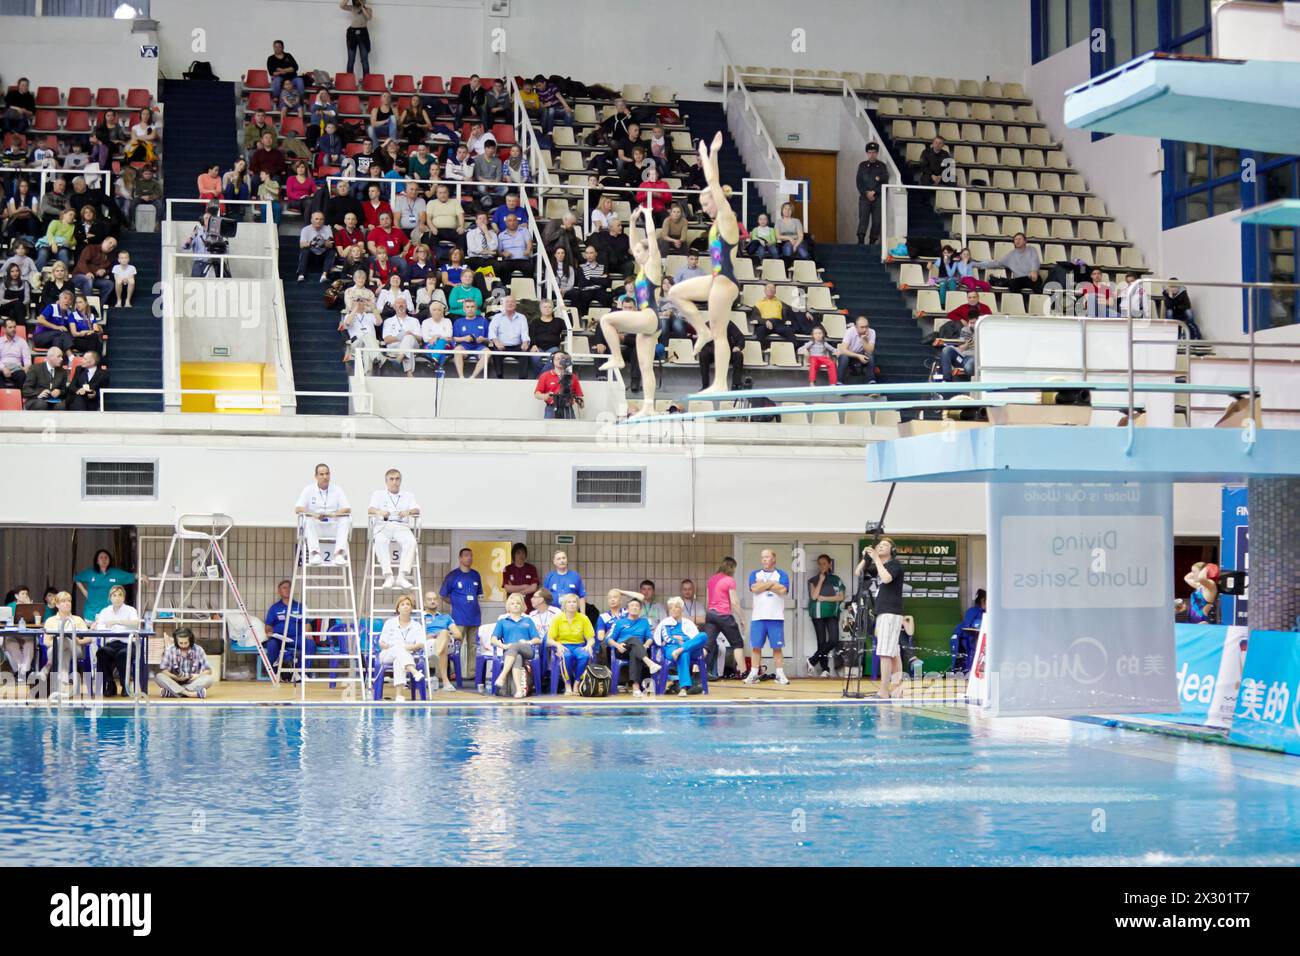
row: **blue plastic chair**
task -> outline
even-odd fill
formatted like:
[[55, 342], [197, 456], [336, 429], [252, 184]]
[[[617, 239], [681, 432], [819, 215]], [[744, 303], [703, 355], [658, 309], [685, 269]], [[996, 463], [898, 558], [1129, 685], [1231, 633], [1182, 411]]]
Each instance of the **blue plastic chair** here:
[[[655, 695], [662, 695], [666, 692], [667, 684], [676, 670], [675, 665], [669, 659], [663, 647], [656, 645], [651, 649], [651, 655], [661, 666], [659, 672], [653, 676]], [[707, 643], [692, 652], [690, 656], [691, 665], [695, 668], [702, 694], [708, 694], [709, 677], [707, 663]]]

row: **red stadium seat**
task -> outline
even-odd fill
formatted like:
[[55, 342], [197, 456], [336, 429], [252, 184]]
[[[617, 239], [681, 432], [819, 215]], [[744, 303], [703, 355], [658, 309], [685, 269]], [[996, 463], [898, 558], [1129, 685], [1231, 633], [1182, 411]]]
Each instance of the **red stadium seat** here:
[[16, 327], [16, 337], [26, 340], [27, 334], [25, 324], [19, 323]]
[[137, 110], [150, 107], [152, 103], [152, 95], [150, 91], [146, 89], [135, 88], [128, 90], [126, 102], [127, 107], [134, 110]]
[[343, 94], [338, 97], [338, 110], [340, 114], [347, 115], [358, 115], [362, 113], [361, 102], [359, 96], [352, 94]]
[[33, 129], [39, 132], [56, 132], [59, 128], [57, 116], [54, 110], [48, 109], [38, 109], [35, 115], [33, 125]]
[[422, 77], [420, 85], [420, 91], [425, 94], [441, 94], [445, 92], [442, 76], [436, 76], [426, 75]]
[[496, 81], [496, 78], [488, 77], [481, 77], [480, 81], [483, 89], [490, 90]]
[[244, 82], [245, 88], [258, 89], [270, 89], [270, 81], [268, 72], [263, 69], [249, 69], [245, 75]]
[[95, 105], [101, 108], [108, 109], [115, 109], [119, 107], [121, 103], [120, 92], [114, 88], [99, 88], [96, 93], [95, 101]]
[[281, 133], [293, 132], [297, 136], [302, 137], [305, 133], [303, 120], [299, 117], [295, 115], [286, 115], [283, 119], [281, 126]]
[[358, 90], [358, 86], [356, 78], [354, 74], [350, 72], [340, 72], [335, 74], [334, 88], [336, 92], [354, 92]]
[[85, 87], [75, 87], [68, 90], [66, 106], [71, 107], [89, 107], [92, 102], [91, 91]]
[[344, 153], [348, 156], [355, 156], [362, 152], [363, 146], [361, 143], [355, 142], [353, 143], [349, 143], [344, 146]]
[[250, 92], [248, 96], [248, 109], [255, 110], [273, 111], [274, 106], [269, 92], [261, 91]]
[[0, 389], [0, 411], [22, 411], [21, 390], [10, 388]]
[[37, 89], [35, 96], [35, 102], [38, 107], [58, 107], [61, 103], [61, 95], [58, 87], [46, 86], [42, 86]]
[[387, 81], [384, 74], [367, 74], [362, 78], [361, 90], [374, 93], [382, 93], [388, 91]]
[[450, 78], [450, 84], [449, 89], [452, 94], [459, 94], [461, 88], [469, 82], [469, 76], [454, 76]]
[[392, 81], [391, 90], [394, 94], [410, 95], [417, 92], [412, 75], [404, 74], [393, 75]]
[[515, 143], [515, 132], [512, 125], [503, 123], [493, 124], [492, 131], [493, 135], [499, 144], [508, 145]]
[[64, 130], [67, 133], [89, 133], [91, 129], [90, 122], [90, 112], [82, 110], [76, 110], [67, 112]]

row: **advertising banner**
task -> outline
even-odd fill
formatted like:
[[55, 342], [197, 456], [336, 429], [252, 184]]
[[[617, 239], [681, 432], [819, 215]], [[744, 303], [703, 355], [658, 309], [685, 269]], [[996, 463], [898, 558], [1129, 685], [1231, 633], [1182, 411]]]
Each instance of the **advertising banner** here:
[[[1224, 486], [1222, 490], [1222, 521], [1219, 565], [1223, 568], [1248, 571], [1249, 510], [1248, 501], [1248, 491], [1246, 487]], [[1247, 596], [1219, 595], [1219, 620], [1221, 624], [1247, 626]]]
[[1241, 743], [1300, 755], [1300, 634], [1292, 632], [1260, 631], [1250, 632], [1250, 645], [1243, 672], [1230, 739]]
[[988, 616], [993, 625], [987, 647], [991, 706], [1003, 714], [1091, 714], [1172, 711], [1178, 709], [1172, 595], [1172, 490], [1169, 484], [994, 483], [988, 486], [989, 569]]
[[1179, 723], [1227, 729], [1231, 724], [1241, 678], [1248, 636], [1247, 628], [1204, 624], [1180, 624], [1175, 627], [1176, 649], [1176, 677], [1180, 710], [1173, 713], [1149, 715], [1155, 718]]

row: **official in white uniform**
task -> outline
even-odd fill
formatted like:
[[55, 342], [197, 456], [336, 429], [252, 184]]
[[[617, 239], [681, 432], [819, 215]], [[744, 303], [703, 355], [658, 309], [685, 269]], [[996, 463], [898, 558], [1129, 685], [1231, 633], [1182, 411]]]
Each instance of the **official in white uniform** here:
[[308, 516], [304, 524], [308, 547], [308, 564], [321, 566], [323, 559], [320, 544], [321, 537], [334, 539], [333, 564], [342, 566], [349, 561], [348, 548], [351, 531], [351, 511], [349, 502], [342, 489], [330, 482], [331, 473], [328, 465], [321, 463], [315, 467], [315, 481], [305, 487], [298, 500], [295, 510], [296, 514]]
[[125, 589], [120, 585], [114, 585], [110, 590], [110, 604], [99, 612], [93, 624], [93, 630], [123, 632], [123, 639], [106, 638], [96, 653], [98, 669], [103, 678], [104, 697], [116, 696], [116, 677], [120, 676], [123, 697], [127, 694], [129, 678], [127, 664], [128, 645], [126, 634], [139, 629], [140, 617], [136, 609], [125, 603]]
[[386, 355], [391, 361], [399, 362], [409, 378], [413, 376], [415, 357], [414, 351], [422, 348], [422, 333], [420, 320], [408, 314], [404, 300], [400, 298], [394, 301], [395, 314], [385, 320], [382, 328], [383, 340]]
[[414, 601], [410, 595], [403, 594], [398, 600], [395, 607], [395, 616], [385, 622], [379, 640], [380, 651], [379, 662], [381, 666], [391, 665], [393, 674], [394, 700], [399, 701], [406, 700], [403, 692], [408, 677], [417, 682], [423, 679], [415, 663], [413, 654], [424, 647], [425, 635], [422, 623], [413, 617]]
[[[386, 489], [374, 492], [369, 500], [368, 512], [372, 522], [375, 556], [384, 575], [381, 589], [409, 589], [415, 586], [408, 578], [412, 570], [417, 544], [412, 528], [412, 518], [420, 514], [420, 509], [412, 493], [401, 490], [401, 473], [396, 469], [389, 469], [385, 475]], [[400, 548], [398, 576], [394, 582], [391, 555], [394, 544]]]

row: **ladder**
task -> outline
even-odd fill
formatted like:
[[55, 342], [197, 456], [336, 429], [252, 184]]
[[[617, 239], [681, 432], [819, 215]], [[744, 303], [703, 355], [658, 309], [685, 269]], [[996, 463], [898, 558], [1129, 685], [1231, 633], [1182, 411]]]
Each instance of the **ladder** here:
[[[305, 523], [313, 518], [299, 514], [294, 573], [288, 602], [291, 616], [295, 598], [300, 596], [301, 613], [299, 642], [293, 665], [282, 670], [299, 683], [299, 698], [305, 702], [308, 683], [345, 684], [345, 700], [356, 695], [363, 699], [366, 670], [361, 658], [360, 641], [356, 636], [348, 640], [346, 649], [321, 651], [321, 645], [331, 641], [331, 623], [336, 620], [343, 625], [342, 634], [360, 635], [349, 542], [342, 543], [349, 551], [349, 560], [341, 565], [332, 563], [333, 551], [339, 547], [337, 540], [329, 550], [323, 549], [324, 564], [310, 565]], [[287, 642], [281, 644], [283, 655]], [[317, 649], [309, 653], [312, 643]]]
[[[161, 573], [154, 579], [145, 574], [145, 580], [156, 580], [157, 589], [152, 608], [152, 621], [168, 620], [177, 626], [212, 625], [215, 616], [224, 628], [223, 640], [231, 643], [234, 633], [246, 637], [255, 647], [273, 683], [278, 684], [278, 678], [271, 666], [264, 647], [262, 622], [249, 613], [227, 561], [222, 544], [234, 526], [233, 518], [224, 514], [183, 514], [178, 516]], [[189, 562], [188, 568], [182, 567], [187, 558]]]
[[[384, 577], [375, 548], [375, 529], [379, 519], [369, 515], [367, 539], [367, 577], [363, 604], [368, 628], [367, 643], [369, 650], [369, 678], [371, 687], [380, 669], [378, 639], [384, 621], [395, 616], [394, 604], [405, 589], [394, 588], [386, 590], [381, 587]], [[412, 619], [418, 622], [421, 635], [425, 635], [425, 618], [420, 547], [421, 517], [417, 515], [410, 517], [410, 529], [416, 541], [411, 580], [413, 585], [411, 596], [414, 602]], [[423, 655], [417, 655], [417, 663], [422, 661], [426, 694], [432, 689], [429, 656], [427, 649]], [[390, 567], [400, 568], [400, 548], [394, 543], [388, 556]]]

